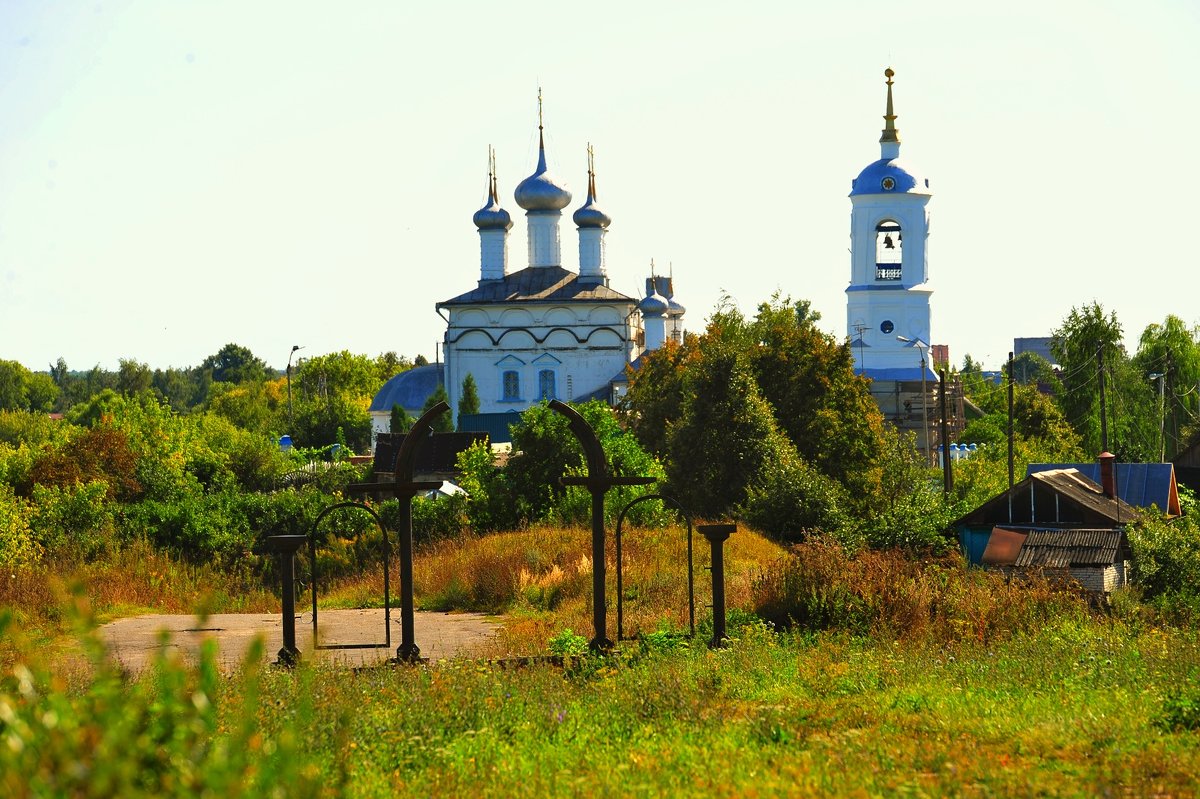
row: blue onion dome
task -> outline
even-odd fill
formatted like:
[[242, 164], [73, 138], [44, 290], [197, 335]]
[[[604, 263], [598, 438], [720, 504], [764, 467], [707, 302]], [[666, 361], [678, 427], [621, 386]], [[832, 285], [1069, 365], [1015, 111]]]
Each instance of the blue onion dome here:
[[638, 307], [641, 313], [645, 316], [660, 316], [668, 312], [669, 305], [666, 299], [659, 294], [655, 290], [651, 289], [647, 296], [639, 303]]
[[513, 224], [510, 214], [500, 206], [494, 192], [490, 192], [489, 201], [473, 215], [473, 223], [481, 230], [509, 230]]
[[515, 197], [518, 206], [527, 211], [559, 211], [567, 206], [571, 201], [573, 195], [547, 170], [544, 145], [540, 136], [538, 165], [534, 174], [523, 180], [516, 188]]
[[926, 195], [931, 194], [928, 180], [919, 176], [918, 171], [896, 159], [882, 158], [866, 166], [852, 182], [851, 196], [870, 194], [913, 194]]

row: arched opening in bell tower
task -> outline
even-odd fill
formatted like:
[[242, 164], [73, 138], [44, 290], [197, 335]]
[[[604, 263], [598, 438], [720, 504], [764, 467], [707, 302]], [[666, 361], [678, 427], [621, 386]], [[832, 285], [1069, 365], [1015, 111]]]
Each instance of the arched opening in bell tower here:
[[896, 221], [884, 219], [876, 227], [876, 271], [875, 280], [880, 281], [899, 281], [902, 276], [902, 256], [903, 240], [901, 227]]

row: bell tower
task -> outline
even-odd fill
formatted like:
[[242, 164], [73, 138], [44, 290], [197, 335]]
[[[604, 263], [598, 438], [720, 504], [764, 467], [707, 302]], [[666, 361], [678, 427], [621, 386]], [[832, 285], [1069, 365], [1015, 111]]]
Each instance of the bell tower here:
[[899, 159], [900, 141], [893, 104], [893, 69], [885, 70], [887, 90], [885, 125], [880, 139], [881, 157], [867, 166], [852, 182], [851, 279], [847, 290], [847, 328], [858, 372], [876, 380], [921, 380], [923, 354], [930, 341], [930, 294], [927, 251], [929, 224], [927, 205], [931, 196], [929, 181]]

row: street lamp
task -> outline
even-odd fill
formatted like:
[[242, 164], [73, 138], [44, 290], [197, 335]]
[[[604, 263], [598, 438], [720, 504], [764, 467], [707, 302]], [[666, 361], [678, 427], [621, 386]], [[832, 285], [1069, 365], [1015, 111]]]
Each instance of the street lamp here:
[[292, 357], [296, 351], [303, 348], [299, 345], [293, 345], [289, 354], [286, 371], [287, 381], [288, 412], [289, 414], [289, 432], [294, 424], [293, 418], [292, 397], [291, 387]]
[[1165, 392], [1164, 383], [1165, 373], [1151, 373], [1148, 378], [1152, 380], [1157, 378], [1160, 398], [1160, 462], [1165, 462]]
[[929, 464], [930, 456], [927, 401], [926, 373], [927, 369], [926, 356], [927, 344], [918, 338], [912, 339], [904, 336], [896, 335], [897, 340], [918, 347], [921, 353], [921, 358], [920, 362], [921, 368], [922, 400], [922, 421], [923, 447], [927, 465]]

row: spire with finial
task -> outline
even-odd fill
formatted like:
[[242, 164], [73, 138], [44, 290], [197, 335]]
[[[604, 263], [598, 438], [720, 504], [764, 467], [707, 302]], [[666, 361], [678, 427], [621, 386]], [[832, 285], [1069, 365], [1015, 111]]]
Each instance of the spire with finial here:
[[889, 67], [884, 72], [887, 88], [886, 112], [884, 116], [885, 124], [880, 140], [885, 158], [894, 158], [898, 153], [898, 146], [901, 141], [898, 130], [895, 126], [896, 115], [894, 112], [892, 88], [893, 84], [894, 71]]
[[538, 114], [539, 148], [537, 167], [534, 174], [522, 181], [516, 189], [515, 197], [519, 206], [527, 211], [535, 212], [550, 211], [559, 211], [571, 202], [571, 193], [548, 172], [544, 140], [543, 107], [542, 89], [538, 88]]
[[501, 230], [506, 231], [512, 227], [511, 215], [501, 207], [498, 200], [496, 177], [495, 154], [494, 150], [489, 144], [488, 153], [488, 165], [487, 198], [485, 205], [474, 214], [473, 219], [474, 224], [481, 230]]
[[588, 192], [586, 202], [573, 214], [573, 220], [579, 228], [607, 228], [611, 223], [611, 218], [597, 206], [596, 199], [594, 157], [594, 151], [590, 142], [587, 149], [588, 161]]

